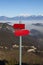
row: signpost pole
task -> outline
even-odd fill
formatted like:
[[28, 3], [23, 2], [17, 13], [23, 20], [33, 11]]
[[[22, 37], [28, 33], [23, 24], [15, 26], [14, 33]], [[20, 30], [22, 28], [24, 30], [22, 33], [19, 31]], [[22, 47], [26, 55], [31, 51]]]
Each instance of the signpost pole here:
[[[17, 36], [20, 36], [20, 40], [19, 51], [19, 65], [22, 65], [22, 36], [28, 35], [28, 33], [31, 33], [27, 30], [25, 30], [25, 29], [25, 25], [20, 23], [22, 22], [20, 21], [19, 20], [19, 24], [15, 24], [14, 23], [13, 28], [18, 29], [20, 29], [14, 32], [16, 33], [13, 33]], [[20, 30], [23, 29], [24, 29], [24, 30]]]
[[20, 55], [19, 59], [20, 57], [19, 62], [20, 62], [19, 65], [22, 65], [22, 36], [20, 36]]

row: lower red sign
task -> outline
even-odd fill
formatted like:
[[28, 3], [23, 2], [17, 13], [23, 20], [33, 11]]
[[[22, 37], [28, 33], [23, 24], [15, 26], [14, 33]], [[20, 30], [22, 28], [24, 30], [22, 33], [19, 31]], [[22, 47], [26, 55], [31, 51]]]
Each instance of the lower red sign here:
[[14, 33], [14, 35], [19, 36], [25, 36], [31, 33], [30, 32], [29, 30], [16, 30]]

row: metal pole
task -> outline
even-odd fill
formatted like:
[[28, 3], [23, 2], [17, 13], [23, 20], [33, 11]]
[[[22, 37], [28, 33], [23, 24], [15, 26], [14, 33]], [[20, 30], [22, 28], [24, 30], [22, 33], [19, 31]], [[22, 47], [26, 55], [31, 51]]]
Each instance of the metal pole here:
[[20, 55], [19, 59], [20, 57], [19, 61], [20, 61], [19, 65], [22, 65], [22, 36], [20, 36]]

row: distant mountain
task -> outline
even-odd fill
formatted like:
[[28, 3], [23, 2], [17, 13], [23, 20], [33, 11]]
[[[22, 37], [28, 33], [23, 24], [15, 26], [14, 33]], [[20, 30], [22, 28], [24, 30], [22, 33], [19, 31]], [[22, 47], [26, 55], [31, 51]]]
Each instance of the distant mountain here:
[[43, 24], [41, 23], [35, 23], [37, 24], [33, 24], [31, 25], [39, 26], [43, 26]]
[[30, 15], [32, 16], [22, 16], [10, 17], [12, 18], [4, 16], [0, 16], [0, 20], [5, 20], [3, 21], [8, 20], [8, 21], [15, 20], [43, 20], [43, 16], [40, 15], [36, 16], [34, 15]]
[[33, 29], [31, 29], [30, 32], [32, 33], [29, 35], [35, 38], [43, 38], [43, 33], [40, 32], [40, 31]]
[[39, 34], [42, 34], [37, 30], [33, 29], [32, 28], [30, 32], [32, 33], [29, 35], [35, 36], [39, 36]]

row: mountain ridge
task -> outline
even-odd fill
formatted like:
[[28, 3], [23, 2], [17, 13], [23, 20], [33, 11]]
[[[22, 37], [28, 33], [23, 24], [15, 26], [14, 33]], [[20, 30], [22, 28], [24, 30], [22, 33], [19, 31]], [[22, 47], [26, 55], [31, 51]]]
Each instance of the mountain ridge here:
[[38, 16], [34, 15], [30, 15], [32, 16], [20, 16], [10, 17], [4, 16], [0, 16], [0, 20], [4, 20], [2, 21], [6, 20], [10, 21], [11, 20], [43, 20], [43, 16], [39, 15]]

